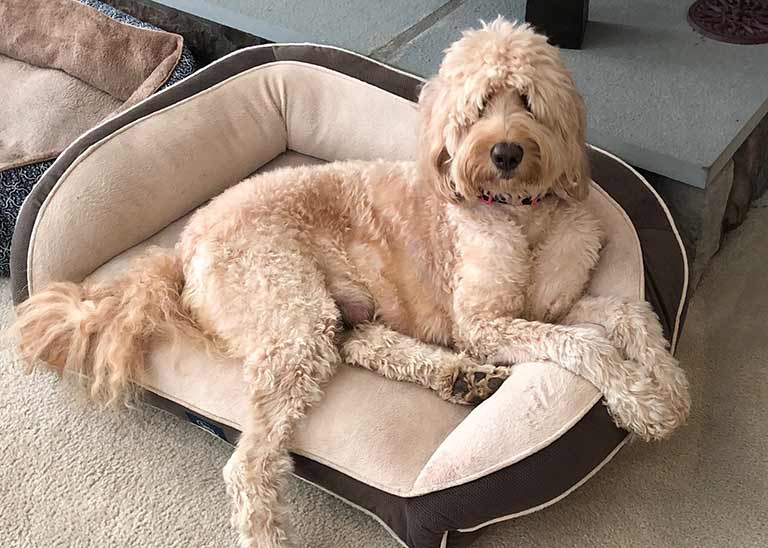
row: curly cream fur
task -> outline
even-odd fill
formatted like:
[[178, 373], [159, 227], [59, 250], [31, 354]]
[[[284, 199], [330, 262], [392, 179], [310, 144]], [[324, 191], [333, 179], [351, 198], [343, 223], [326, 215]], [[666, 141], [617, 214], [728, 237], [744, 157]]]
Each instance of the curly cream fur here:
[[171, 339], [197, 342], [208, 350], [215, 348], [215, 340], [204, 336], [179, 301], [184, 282], [182, 266], [177, 254], [155, 248], [138, 260], [133, 270], [110, 282], [83, 286], [67, 282], [53, 284], [44, 291], [34, 295], [16, 308], [16, 319], [13, 328], [18, 334], [17, 351], [29, 368], [38, 361], [43, 361], [59, 370], [82, 374], [88, 378], [90, 397], [105, 404], [130, 403], [134, 386], [131, 382], [143, 368], [146, 349], [150, 338], [158, 335]]
[[[27, 364], [39, 359], [90, 375], [92, 395], [111, 402], [121, 398], [142, 366], [149, 337], [180, 335], [211, 342], [241, 360], [250, 391], [250, 419], [224, 474], [233, 502], [233, 521], [244, 547], [286, 548], [290, 538], [281, 499], [282, 483], [292, 465], [286, 448], [296, 425], [320, 394], [342, 359], [394, 379], [421, 383], [448, 400], [469, 403], [489, 395], [515, 362], [550, 359], [591, 381], [605, 393], [607, 404], [617, 423], [647, 439], [664, 438], [686, 420], [690, 404], [685, 376], [669, 352], [659, 324], [647, 304], [583, 296], [604, 237], [597, 221], [581, 203], [588, 191], [584, 105], [556, 49], [526, 26], [499, 20], [467, 33], [448, 49], [438, 74], [425, 86], [419, 102], [424, 116], [418, 162], [348, 162], [283, 170], [246, 179], [195, 213], [174, 251], [152, 253], [121, 279], [99, 285], [55, 284], [18, 307], [19, 350]], [[520, 144], [525, 155], [513, 173], [500, 173], [489, 158], [492, 145], [506, 140]], [[550, 194], [536, 207], [480, 203], [476, 196], [483, 190], [514, 195]], [[342, 325], [355, 329], [341, 336]]]

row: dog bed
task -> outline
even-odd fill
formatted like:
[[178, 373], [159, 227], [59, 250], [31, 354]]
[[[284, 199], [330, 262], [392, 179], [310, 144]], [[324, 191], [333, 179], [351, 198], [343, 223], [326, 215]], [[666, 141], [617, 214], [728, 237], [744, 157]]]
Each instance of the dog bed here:
[[0, 195], [0, 275], [8, 276], [12, 233], [21, 204], [33, 186], [59, 153], [80, 134], [108, 116], [189, 75], [195, 70], [195, 60], [180, 36], [162, 31], [97, 0], [10, 0], [0, 4], [0, 78], [4, 83], [0, 93]]
[[[12, 251], [12, 283], [17, 304], [52, 281], [115, 276], [148, 245], [173, 246], [189, 213], [249, 174], [283, 166], [355, 158], [411, 159], [416, 149], [417, 97], [421, 79], [350, 52], [313, 44], [261, 45], [228, 55], [185, 80], [145, 100], [79, 137], [53, 164], [22, 206]], [[292, 441], [296, 476], [344, 499], [379, 520], [402, 544], [411, 548], [463, 547], [486, 525], [539, 510], [559, 500], [587, 480], [616, 454], [629, 435], [614, 425], [595, 387], [551, 363], [522, 363], [492, 398], [473, 408], [449, 404], [422, 387], [390, 381], [367, 371], [343, 366]], [[589, 292], [649, 300], [653, 305], [673, 346], [676, 342], [684, 316], [687, 275], [686, 256], [671, 217], [661, 199], [637, 172], [605, 151], [591, 149], [594, 186], [587, 203], [602, 220], [609, 236]], [[141, 380], [148, 402], [181, 417], [234, 444], [246, 410], [245, 388], [236, 361], [215, 361], [190, 346], [158, 344], [150, 351], [150, 367]]]

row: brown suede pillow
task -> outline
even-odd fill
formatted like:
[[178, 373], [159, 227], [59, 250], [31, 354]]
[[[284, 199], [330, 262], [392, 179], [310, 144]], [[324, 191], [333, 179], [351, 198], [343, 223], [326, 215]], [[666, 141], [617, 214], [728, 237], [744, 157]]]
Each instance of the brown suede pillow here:
[[0, 6], [0, 105], [0, 171], [54, 157], [80, 134], [105, 118], [149, 96], [168, 79], [181, 57], [183, 40], [179, 35], [122, 24], [75, 0], [4, 0]]

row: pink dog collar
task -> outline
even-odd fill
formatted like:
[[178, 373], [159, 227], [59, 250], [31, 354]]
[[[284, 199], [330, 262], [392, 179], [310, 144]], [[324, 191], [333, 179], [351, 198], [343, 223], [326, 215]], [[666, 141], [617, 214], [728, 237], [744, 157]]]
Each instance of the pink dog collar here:
[[477, 197], [480, 201], [486, 204], [498, 203], [501, 204], [524, 205], [534, 207], [538, 205], [549, 193], [546, 193], [534, 196], [518, 196], [516, 200], [512, 198], [512, 196], [506, 193], [501, 193], [495, 194], [480, 188], [482, 194]]

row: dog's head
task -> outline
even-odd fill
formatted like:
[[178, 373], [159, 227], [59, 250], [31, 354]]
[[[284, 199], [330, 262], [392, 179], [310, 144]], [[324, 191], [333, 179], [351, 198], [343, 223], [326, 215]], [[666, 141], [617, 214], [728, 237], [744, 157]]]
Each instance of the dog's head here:
[[581, 199], [587, 195], [589, 178], [585, 142], [586, 123], [584, 103], [557, 49], [528, 26], [509, 22], [500, 17], [480, 29], [466, 31], [461, 38], [447, 49], [438, 73], [424, 86], [419, 100], [422, 117], [420, 168], [441, 195], [452, 201], [474, 200], [485, 191], [521, 196], [535, 196], [550, 191], [564, 198]]

